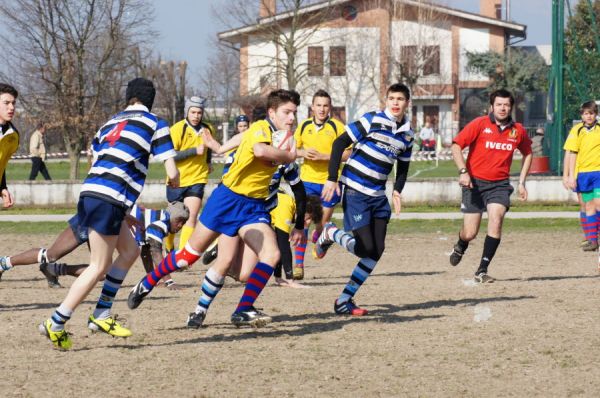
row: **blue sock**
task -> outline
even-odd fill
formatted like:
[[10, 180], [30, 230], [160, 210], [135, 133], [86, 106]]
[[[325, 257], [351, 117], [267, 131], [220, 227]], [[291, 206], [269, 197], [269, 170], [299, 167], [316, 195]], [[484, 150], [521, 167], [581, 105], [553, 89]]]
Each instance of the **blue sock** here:
[[355, 267], [348, 283], [341, 294], [338, 299], [338, 303], [345, 302], [353, 298], [356, 293], [369, 276], [372, 271], [375, 267], [377, 263], [375, 260], [368, 258], [362, 258]]
[[113, 301], [128, 271], [117, 267], [112, 267], [107, 274], [104, 282], [102, 291], [93, 314], [94, 318], [99, 319], [105, 319], [109, 317], [111, 308], [113, 304]]
[[212, 302], [223, 286], [224, 282], [224, 277], [220, 275], [215, 271], [211, 267], [207, 272], [203, 281], [201, 289], [202, 290], [202, 294], [198, 302], [195, 312], [198, 313], [202, 312], [206, 313], [208, 309]]
[[50, 318], [51, 322], [51, 331], [57, 331], [64, 330], [65, 323], [71, 318], [73, 311], [67, 307], [62, 303], [55, 311]]

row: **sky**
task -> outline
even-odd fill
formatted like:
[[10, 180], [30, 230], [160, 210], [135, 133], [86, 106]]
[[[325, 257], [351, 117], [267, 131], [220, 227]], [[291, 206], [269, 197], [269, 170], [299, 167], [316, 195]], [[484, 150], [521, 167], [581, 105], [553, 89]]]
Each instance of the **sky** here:
[[[161, 33], [155, 49], [162, 54], [163, 59], [186, 60], [189, 66], [189, 80], [192, 85], [197, 85], [197, 76], [206, 64], [210, 53], [215, 44], [216, 36], [219, 31], [227, 30], [215, 16], [213, 11], [231, 0], [153, 0], [156, 18], [156, 30]], [[511, 0], [511, 19], [516, 22], [527, 25], [527, 40], [518, 44], [525, 45], [551, 44], [551, 8], [552, 0]], [[475, 13], [479, 12], [480, 0], [435, 0], [439, 3], [454, 8]], [[245, 0], [249, 7], [258, 7], [259, 0]]]

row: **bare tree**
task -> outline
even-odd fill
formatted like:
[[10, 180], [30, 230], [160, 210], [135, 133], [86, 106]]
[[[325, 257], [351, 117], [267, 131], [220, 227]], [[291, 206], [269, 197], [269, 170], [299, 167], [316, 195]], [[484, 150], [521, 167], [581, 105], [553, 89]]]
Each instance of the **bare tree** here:
[[4, 59], [10, 71], [9, 78], [22, 92], [22, 102], [29, 113], [47, 121], [50, 127], [60, 129], [70, 161], [70, 179], [78, 178], [80, 151], [87, 147], [100, 123], [123, 105], [122, 95], [125, 82], [135, 74], [135, 50], [144, 47], [144, 39], [150, 39], [152, 32], [149, 28], [152, 18], [152, 10], [145, 0], [11, 0], [0, 3], [0, 17], [4, 24], [11, 27], [3, 36]]
[[[238, 97], [239, 87], [239, 53], [231, 48], [218, 43], [213, 46], [215, 50], [209, 57], [207, 66], [200, 74], [200, 90], [209, 102], [208, 109], [215, 109], [219, 104], [224, 107], [223, 121], [228, 121], [231, 117], [232, 110], [234, 102]], [[213, 121], [217, 120], [217, 115], [207, 115]]]
[[443, 40], [436, 32], [436, 28], [443, 28], [449, 22], [446, 14], [439, 12], [431, 2], [422, 0], [416, 0], [416, 4], [408, 4], [401, 0], [392, 0], [392, 14], [394, 18], [415, 23], [411, 28], [403, 31], [400, 49], [391, 54], [391, 64], [395, 70], [394, 76], [396, 81], [404, 82], [414, 93], [419, 91], [423, 94], [433, 95], [440, 94], [443, 89], [444, 76], [440, 62], [442, 58], [440, 53]]
[[[268, 71], [262, 76], [262, 86], [282, 87], [284, 78], [288, 89], [296, 89], [298, 83], [306, 77], [309, 71], [308, 63], [300, 61], [299, 54], [306, 50], [313, 36], [337, 10], [332, 5], [332, 0], [321, 1], [307, 0], [258, 0], [259, 8], [254, 7], [254, 1], [242, 0], [231, 0], [225, 8], [220, 7], [215, 13], [228, 27], [235, 28], [242, 26], [256, 26], [253, 34], [264, 41], [272, 43], [275, 47], [275, 52], [261, 55], [262, 62], [255, 67]], [[318, 3], [319, 7], [311, 7]], [[258, 9], [260, 13], [257, 18]]]

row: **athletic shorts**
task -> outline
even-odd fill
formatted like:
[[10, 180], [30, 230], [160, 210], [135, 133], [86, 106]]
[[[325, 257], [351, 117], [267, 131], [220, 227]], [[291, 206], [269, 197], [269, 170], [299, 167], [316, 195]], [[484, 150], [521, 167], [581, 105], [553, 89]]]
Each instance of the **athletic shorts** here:
[[183, 202], [185, 197], [197, 197], [201, 199], [204, 197], [205, 183], [199, 183], [188, 186], [176, 188], [166, 187], [167, 198], [168, 202]]
[[[321, 197], [322, 191], [325, 184], [320, 184], [308, 182], [303, 182], [307, 196], [310, 195]], [[326, 201], [321, 198], [321, 203], [324, 208], [332, 208], [340, 202], [341, 198], [335, 192], [334, 195], [330, 201]]]
[[596, 198], [600, 198], [600, 171], [592, 171], [590, 172], [579, 172], [577, 176], [577, 192], [582, 192], [582, 198], [584, 202], [588, 202]]
[[227, 187], [221, 183], [212, 193], [208, 199], [199, 217], [199, 221], [206, 227], [211, 230], [233, 237], [237, 235], [240, 228], [246, 225], [261, 223], [270, 224], [271, 220], [270, 214], [266, 207], [266, 203], [265, 199], [253, 198], [238, 194], [232, 191]]
[[79, 198], [77, 215], [80, 227], [88, 229], [90, 228], [103, 235], [119, 235], [122, 223], [126, 214], [125, 208], [91, 196], [84, 196]]
[[372, 220], [376, 218], [389, 220], [391, 216], [391, 208], [386, 195], [374, 197], [364, 194], [349, 187], [345, 187], [343, 192], [342, 203], [344, 214], [344, 231], [354, 231], [372, 223]]
[[472, 178], [473, 189], [462, 187], [462, 194], [461, 211], [464, 213], [484, 213], [487, 209], [487, 205], [491, 203], [495, 203], [503, 205], [508, 210], [510, 207], [510, 196], [514, 190], [508, 179], [497, 181], [489, 181]]
[[68, 223], [77, 241], [78, 245], [88, 242], [89, 238], [88, 229], [83, 227], [81, 227], [79, 219], [77, 214], [68, 220]]

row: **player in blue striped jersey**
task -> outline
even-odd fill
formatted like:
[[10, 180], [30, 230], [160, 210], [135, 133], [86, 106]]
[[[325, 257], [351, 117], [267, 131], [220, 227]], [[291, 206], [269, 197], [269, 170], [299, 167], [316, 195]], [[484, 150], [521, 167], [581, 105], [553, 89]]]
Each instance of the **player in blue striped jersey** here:
[[[128, 337], [132, 332], [123, 327], [110, 314], [114, 298], [130, 268], [138, 256], [138, 247], [124, 220], [127, 210], [133, 206], [141, 192], [145, 181], [150, 154], [159, 161], [163, 161], [170, 184], [176, 188], [179, 184], [179, 174], [174, 161], [175, 154], [168, 130], [161, 127], [158, 117], [150, 112], [154, 101], [155, 91], [153, 83], [147, 79], [137, 78], [128, 83], [126, 94], [127, 108], [101, 127], [94, 138], [94, 162], [82, 186], [77, 213], [80, 225], [89, 230], [90, 264], [74, 282], [65, 299], [49, 319], [40, 324], [40, 331], [50, 339], [55, 347], [68, 350], [73, 345], [64, 327], [74, 311], [90, 292], [102, 275], [107, 274], [95, 311], [88, 319], [88, 327], [114, 336]], [[120, 253], [113, 263], [112, 258], [115, 248]]]
[[385, 191], [386, 181], [396, 161], [398, 166], [392, 197], [395, 212], [399, 214], [401, 207], [400, 195], [406, 181], [414, 137], [407, 117], [405, 113], [410, 99], [409, 88], [402, 84], [394, 84], [388, 88], [386, 95], [386, 108], [382, 111], [371, 112], [364, 115], [358, 120], [346, 126], [346, 131], [335, 140], [329, 165], [328, 180], [324, 186], [322, 196], [324, 200], [330, 200], [334, 193], [340, 194], [338, 182], [338, 171], [344, 149], [353, 144], [352, 154], [344, 167], [340, 178], [344, 191], [342, 203], [344, 211], [344, 230], [338, 229], [332, 222], [326, 225], [316, 244], [317, 255], [321, 258], [333, 243], [337, 243], [360, 259], [352, 274], [348, 283], [334, 305], [334, 309], [337, 314], [347, 314], [357, 316], [367, 315], [367, 311], [355, 305], [353, 298], [359, 288], [366, 280], [383, 254], [388, 223], [391, 216], [391, 210]]

